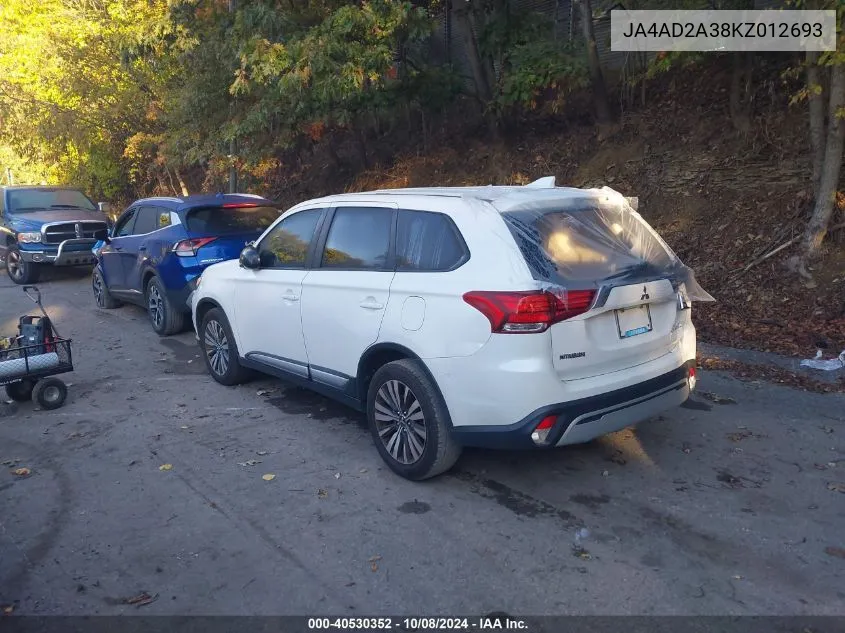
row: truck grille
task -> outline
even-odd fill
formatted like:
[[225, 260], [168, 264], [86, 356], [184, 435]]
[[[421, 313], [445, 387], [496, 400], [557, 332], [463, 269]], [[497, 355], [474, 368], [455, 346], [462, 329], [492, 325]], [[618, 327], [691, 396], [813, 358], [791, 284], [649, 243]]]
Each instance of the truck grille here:
[[82, 222], [73, 222], [50, 225], [44, 229], [44, 242], [48, 244], [58, 244], [66, 240], [79, 238], [90, 239], [95, 239], [98, 232], [107, 230], [107, 226], [106, 222], [88, 221]]

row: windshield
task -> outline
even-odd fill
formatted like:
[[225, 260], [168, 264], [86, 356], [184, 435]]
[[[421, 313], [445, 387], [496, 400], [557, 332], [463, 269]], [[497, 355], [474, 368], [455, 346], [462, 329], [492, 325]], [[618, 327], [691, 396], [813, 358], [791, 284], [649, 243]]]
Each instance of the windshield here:
[[23, 213], [55, 209], [82, 209], [92, 211], [96, 211], [96, 205], [80, 191], [69, 189], [25, 189], [8, 191], [9, 212], [14, 213]]
[[235, 207], [206, 207], [190, 211], [187, 217], [187, 229], [192, 234], [213, 234], [218, 235], [260, 232], [270, 226], [280, 216], [280, 210], [274, 207], [262, 206], [239, 206]]

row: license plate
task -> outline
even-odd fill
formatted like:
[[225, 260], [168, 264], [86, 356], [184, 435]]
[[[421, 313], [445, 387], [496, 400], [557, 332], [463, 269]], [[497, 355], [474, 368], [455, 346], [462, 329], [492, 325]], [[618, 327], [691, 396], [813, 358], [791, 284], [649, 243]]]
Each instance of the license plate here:
[[649, 306], [646, 304], [624, 309], [615, 310], [615, 313], [619, 336], [622, 339], [629, 338], [652, 331], [652, 321]]

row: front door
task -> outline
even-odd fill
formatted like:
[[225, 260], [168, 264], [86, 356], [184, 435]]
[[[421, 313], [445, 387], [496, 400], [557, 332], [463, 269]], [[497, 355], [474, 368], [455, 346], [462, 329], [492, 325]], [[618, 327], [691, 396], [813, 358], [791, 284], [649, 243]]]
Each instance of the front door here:
[[309, 252], [325, 208], [312, 208], [298, 211], [275, 225], [256, 246], [260, 254], [261, 266], [258, 270], [239, 268], [235, 291], [235, 306], [239, 351], [242, 356], [304, 377], [308, 376], [308, 361], [302, 335], [301, 308], [301, 296], [302, 282], [308, 272], [306, 267]]
[[100, 260], [106, 285], [110, 291], [115, 291], [119, 294], [125, 294], [126, 286], [124, 267], [122, 259], [124, 252], [128, 245], [127, 241], [132, 233], [138, 209], [134, 207], [126, 210], [116, 222], [109, 241], [100, 251]]
[[302, 325], [312, 379], [342, 390], [357, 373], [358, 363], [364, 351], [376, 341], [388, 301], [390, 285], [394, 275], [390, 254], [390, 240], [396, 205], [368, 203], [364, 206], [344, 205], [334, 210], [319, 260], [305, 278], [302, 288]]

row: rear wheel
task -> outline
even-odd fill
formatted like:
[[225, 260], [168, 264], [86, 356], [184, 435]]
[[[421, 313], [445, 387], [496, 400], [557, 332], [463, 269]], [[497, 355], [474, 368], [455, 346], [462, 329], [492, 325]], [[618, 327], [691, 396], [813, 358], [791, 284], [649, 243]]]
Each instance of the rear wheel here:
[[240, 364], [238, 351], [230, 325], [223, 311], [219, 308], [213, 308], [204, 315], [199, 332], [199, 339], [206, 365], [210, 374], [218, 383], [228, 386], [240, 384], [248, 380], [251, 376], [251, 372]]
[[11, 245], [7, 247], [6, 264], [7, 274], [14, 283], [22, 285], [34, 283], [38, 281], [40, 274], [40, 269], [39, 265], [33, 262], [23, 261], [18, 245]]
[[113, 309], [119, 307], [120, 303], [112, 296], [105, 282], [101, 269], [98, 266], [94, 268], [92, 275], [92, 288], [95, 300], [99, 308], [106, 309]]
[[8, 396], [12, 401], [22, 402], [31, 400], [35, 384], [33, 380], [24, 380], [6, 385], [5, 389]]
[[43, 410], [49, 410], [57, 409], [63, 405], [66, 399], [68, 391], [65, 383], [60, 379], [53, 377], [48, 377], [37, 382], [34, 391], [33, 398]]
[[169, 300], [162, 283], [158, 277], [152, 277], [147, 285], [146, 294], [148, 314], [154, 331], [161, 336], [168, 336], [182, 331], [185, 326], [185, 313], [175, 308]]
[[449, 413], [441, 395], [435, 384], [417, 361], [406, 359], [385, 364], [375, 373], [369, 387], [367, 401], [367, 415], [372, 437], [380, 454], [389, 467], [399, 475], [411, 480], [421, 480], [433, 477], [450, 469], [460, 456], [462, 448], [451, 434]]

